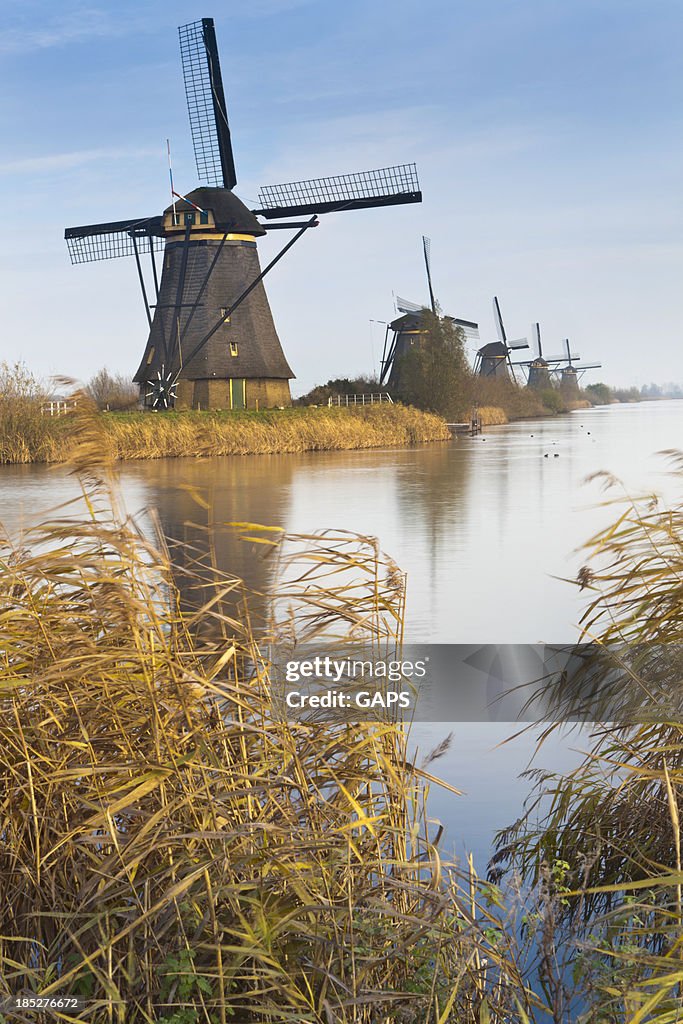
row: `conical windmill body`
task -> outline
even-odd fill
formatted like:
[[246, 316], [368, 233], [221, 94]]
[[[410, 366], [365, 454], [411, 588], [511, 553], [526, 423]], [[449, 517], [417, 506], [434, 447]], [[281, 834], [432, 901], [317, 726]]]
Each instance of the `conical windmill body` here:
[[[233, 191], [237, 180], [213, 20], [206, 18], [179, 28], [182, 65], [198, 174], [204, 185], [181, 197], [174, 189], [171, 175], [172, 204], [160, 216], [66, 229], [65, 235], [73, 263], [134, 255], [149, 324], [148, 340], [134, 380], [139, 384], [143, 401], [148, 408], [263, 408], [291, 404], [289, 381], [294, 376], [281, 347], [262, 279], [310, 227], [316, 227], [318, 214], [422, 201], [414, 164], [261, 188], [258, 209], [250, 211]], [[296, 232], [263, 271], [260, 265], [256, 239], [275, 229], [290, 229]], [[149, 256], [152, 284], [146, 284], [142, 266]], [[155, 253], [164, 250], [161, 276], [155, 261]], [[307, 219], [297, 222], [288, 219], [304, 215]]]
[[501, 313], [498, 298], [494, 296], [493, 303], [494, 320], [498, 336], [498, 341], [489, 343], [478, 350], [475, 362], [475, 373], [483, 377], [490, 377], [514, 380], [514, 372], [511, 357], [511, 351], [529, 348], [527, 339], [523, 338], [512, 340], [508, 339]]
[[[401, 391], [401, 364], [410, 351], [424, 342], [429, 333], [425, 326], [423, 314], [428, 307], [434, 315], [438, 315], [431, 273], [431, 240], [423, 235], [423, 252], [430, 300], [429, 307], [408, 301], [397, 297], [396, 301], [397, 309], [402, 315], [391, 322], [387, 328], [380, 375], [380, 385], [386, 385], [390, 390]], [[463, 331], [466, 337], [479, 339], [478, 323], [447, 316], [443, 318], [452, 323]]]

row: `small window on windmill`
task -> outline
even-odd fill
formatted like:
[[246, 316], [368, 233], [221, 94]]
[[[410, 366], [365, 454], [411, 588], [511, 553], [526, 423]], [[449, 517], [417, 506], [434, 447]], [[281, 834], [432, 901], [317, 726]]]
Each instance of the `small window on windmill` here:
[[232, 357], [237, 357], [239, 353], [238, 352], [238, 346], [237, 342], [230, 342], [230, 353]]
[[187, 225], [194, 225], [195, 221], [195, 212], [186, 212], [184, 215], [184, 223], [187, 227]]
[[146, 361], [146, 365], [149, 365], [151, 363], [154, 356], [155, 349], [153, 345], [149, 351], [149, 353]]
[[177, 227], [180, 223], [180, 215], [176, 212], [175, 212], [171, 215], [172, 225]]
[[206, 225], [210, 224], [209, 223], [209, 216], [208, 212], [204, 211], [203, 210], [200, 214], [200, 223]]
[[229, 315], [227, 315], [228, 311], [226, 307], [221, 307], [221, 316], [223, 319], [224, 323], [229, 324], [231, 319]]

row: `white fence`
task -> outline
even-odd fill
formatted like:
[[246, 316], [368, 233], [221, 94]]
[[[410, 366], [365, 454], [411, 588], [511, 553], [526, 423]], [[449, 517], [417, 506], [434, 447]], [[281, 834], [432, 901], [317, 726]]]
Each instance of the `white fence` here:
[[328, 400], [328, 406], [345, 406], [368, 405], [386, 403], [393, 404], [393, 400], [388, 392], [381, 393], [342, 395], [331, 396]]
[[44, 403], [41, 407], [41, 414], [52, 417], [65, 415], [74, 410], [77, 406], [77, 402], [73, 400], [68, 400], [52, 400]]

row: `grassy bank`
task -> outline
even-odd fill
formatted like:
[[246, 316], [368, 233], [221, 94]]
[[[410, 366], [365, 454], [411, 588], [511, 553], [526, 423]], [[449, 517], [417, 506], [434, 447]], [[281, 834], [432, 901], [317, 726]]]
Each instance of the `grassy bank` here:
[[572, 402], [556, 402], [551, 406], [548, 401], [544, 402], [532, 393], [526, 392], [510, 395], [503, 406], [481, 406], [477, 410], [481, 420], [482, 426], [502, 425], [512, 421], [526, 419], [534, 419], [557, 415], [576, 410], [590, 408], [592, 404], [588, 401], [580, 399]]
[[[359, 409], [303, 408], [255, 412], [107, 413], [101, 416], [108, 453], [113, 459], [141, 459], [189, 456], [237, 455], [402, 446], [447, 439], [451, 436], [441, 417], [398, 405], [377, 405]], [[70, 416], [54, 419], [41, 415], [39, 403], [12, 403], [0, 401], [0, 463], [62, 462], [68, 460], [75, 437]]]

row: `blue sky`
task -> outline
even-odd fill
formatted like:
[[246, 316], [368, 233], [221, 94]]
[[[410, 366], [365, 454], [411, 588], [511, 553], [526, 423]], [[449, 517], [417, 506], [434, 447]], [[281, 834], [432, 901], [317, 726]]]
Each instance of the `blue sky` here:
[[[165, 139], [171, 139], [177, 188], [184, 193], [197, 184], [183, 90], [176, 26], [206, 16], [215, 18], [241, 197], [255, 202], [259, 185], [416, 161], [425, 201], [419, 206], [338, 214], [304, 237], [267, 280], [268, 292], [283, 346], [297, 377], [296, 392], [331, 377], [373, 371], [382, 350], [383, 328], [369, 321], [393, 317], [392, 292], [422, 302], [427, 296], [421, 257], [421, 234], [431, 236], [435, 289], [445, 312], [480, 321], [484, 342], [494, 337], [490, 298], [497, 293], [508, 329], [513, 336], [528, 334], [532, 321], [540, 320], [547, 352], [568, 335], [581, 357], [603, 361], [599, 377], [617, 385], [683, 379], [683, 315], [679, 298], [683, 276], [683, 147], [680, 54], [683, 43], [683, 7], [678, 0], [469, 0], [346, 0], [345, 4], [304, 0], [254, 0], [110, 4], [5, 0], [0, 50], [2, 147], [0, 169], [6, 243], [0, 251], [5, 313], [0, 360], [22, 359], [41, 376], [58, 373], [87, 377], [105, 364], [113, 371], [133, 374], [145, 345], [146, 324], [132, 259], [71, 267], [63, 241], [64, 226], [156, 214], [168, 203]], [[281, 234], [260, 244], [262, 263], [284, 242]]]

